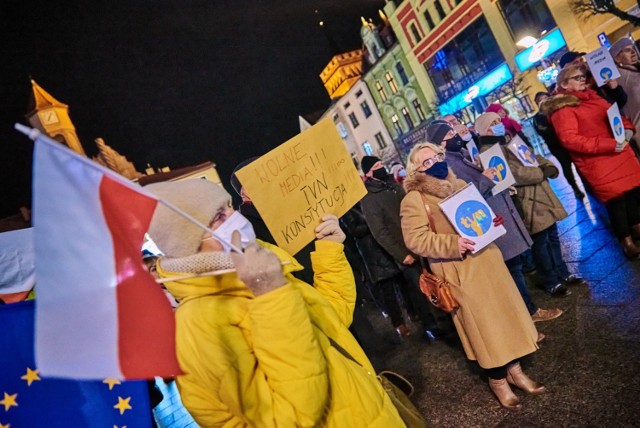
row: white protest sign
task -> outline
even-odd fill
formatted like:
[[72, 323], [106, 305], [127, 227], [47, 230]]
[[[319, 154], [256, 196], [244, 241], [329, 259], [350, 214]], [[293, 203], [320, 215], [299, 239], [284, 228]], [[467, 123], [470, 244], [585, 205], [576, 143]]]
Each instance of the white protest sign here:
[[472, 162], [477, 163], [475, 164], [479, 163], [479, 151], [474, 141], [470, 140], [466, 145], [466, 148], [469, 153]]
[[536, 159], [535, 155], [530, 148], [519, 136], [515, 136], [512, 140], [508, 145], [509, 150], [513, 153], [524, 166], [529, 167], [538, 167], [539, 165]]
[[506, 229], [501, 225], [496, 227], [493, 223], [493, 219], [495, 215], [476, 187], [471, 182], [464, 187], [439, 203], [440, 207], [452, 225], [461, 236], [475, 242], [474, 249], [474, 254], [487, 246], [501, 236], [506, 234]]
[[615, 64], [615, 63], [606, 46], [602, 46], [601, 48], [589, 53], [585, 56], [586, 60], [598, 86], [602, 86], [606, 80], [620, 77], [619, 71]]
[[489, 149], [479, 154], [482, 165], [484, 169], [494, 168], [495, 172], [492, 180], [496, 183], [491, 192], [495, 195], [515, 184], [516, 181], [511, 172], [503, 152], [499, 144], [496, 144]]
[[607, 113], [612, 131], [617, 143], [620, 144], [625, 140], [625, 131], [621, 116], [621, 114], [617, 103], [613, 103], [607, 111]]
[[291, 254], [296, 253], [315, 238], [315, 230], [325, 213], [333, 214], [339, 217], [343, 215], [367, 193], [366, 189], [340, 136], [332, 120], [325, 119], [267, 153], [235, 173], [279, 246]]

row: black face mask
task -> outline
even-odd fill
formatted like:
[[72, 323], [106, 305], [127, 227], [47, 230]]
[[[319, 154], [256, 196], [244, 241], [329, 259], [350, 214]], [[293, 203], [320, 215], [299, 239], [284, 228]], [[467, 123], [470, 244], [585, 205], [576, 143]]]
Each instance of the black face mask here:
[[445, 146], [447, 151], [455, 152], [459, 152], [465, 145], [465, 141], [458, 135], [456, 135], [450, 139], [446, 140], [445, 141]]
[[372, 172], [372, 177], [379, 180], [383, 181], [387, 181], [386, 180], [388, 176], [389, 175], [384, 167], [377, 169]]

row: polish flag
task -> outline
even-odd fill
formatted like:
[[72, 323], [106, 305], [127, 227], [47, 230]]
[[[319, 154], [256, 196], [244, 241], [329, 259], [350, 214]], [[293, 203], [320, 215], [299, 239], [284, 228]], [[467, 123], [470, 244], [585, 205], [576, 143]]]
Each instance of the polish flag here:
[[175, 354], [175, 322], [173, 312], [160, 287], [142, 264], [141, 247], [158, 200], [126, 179], [40, 134], [36, 139], [34, 151], [33, 197], [36, 285], [36, 326], [35, 355], [38, 369], [44, 376], [81, 379], [147, 379], [156, 376], [168, 377], [181, 373]]

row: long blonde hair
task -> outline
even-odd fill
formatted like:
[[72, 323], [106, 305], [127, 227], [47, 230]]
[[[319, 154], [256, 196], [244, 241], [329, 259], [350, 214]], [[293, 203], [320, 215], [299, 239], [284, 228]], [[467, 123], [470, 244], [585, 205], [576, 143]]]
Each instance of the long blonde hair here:
[[441, 155], [445, 151], [439, 146], [429, 142], [421, 142], [414, 145], [411, 150], [408, 156], [407, 160], [407, 164], [406, 168], [407, 174], [412, 174], [416, 172], [421, 165], [418, 160], [418, 152], [424, 148], [428, 148], [435, 152], [436, 154], [440, 153]]

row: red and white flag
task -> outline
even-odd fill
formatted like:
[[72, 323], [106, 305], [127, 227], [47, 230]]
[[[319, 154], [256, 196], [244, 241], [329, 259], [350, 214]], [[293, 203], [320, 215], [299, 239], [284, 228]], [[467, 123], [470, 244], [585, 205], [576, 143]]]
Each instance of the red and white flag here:
[[37, 368], [46, 376], [82, 379], [139, 379], [180, 374], [175, 351], [175, 322], [172, 310], [160, 287], [142, 264], [141, 248], [158, 200], [138, 186], [46, 137], [38, 135], [34, 150], [33, 196], [36, 284], [36, 328], [35, 351]]

